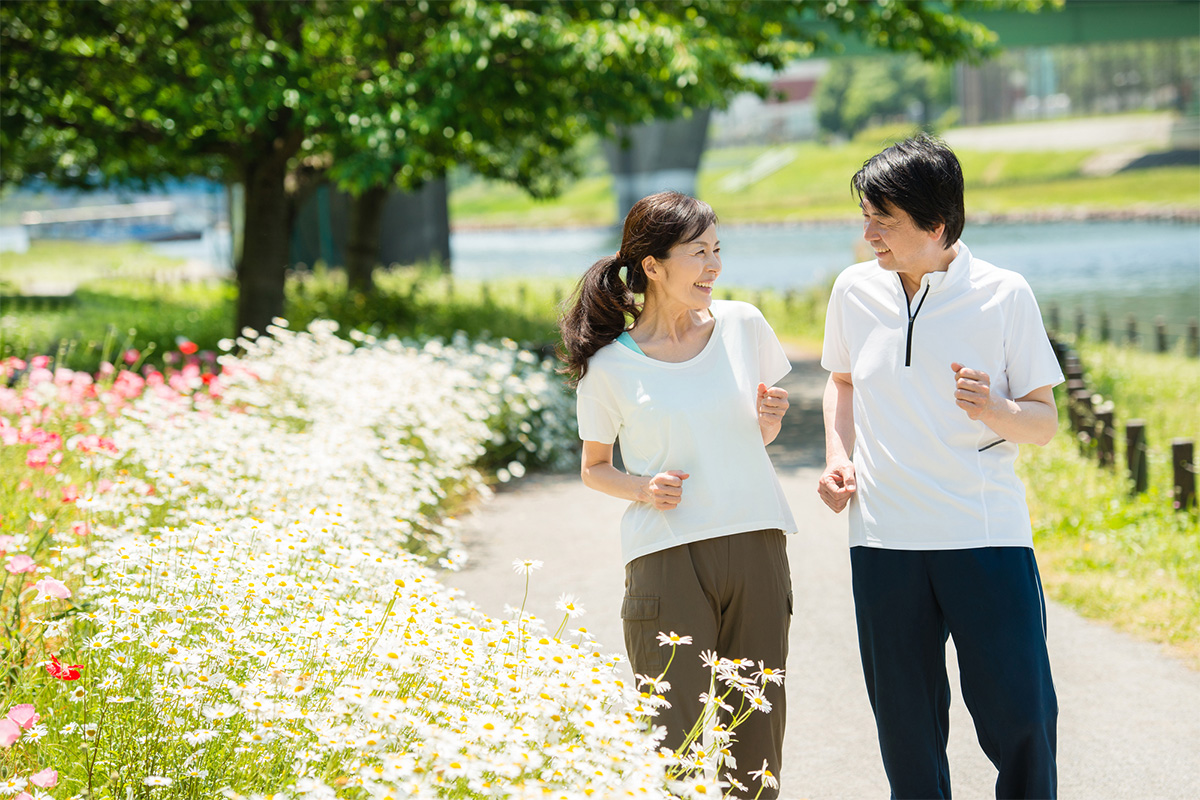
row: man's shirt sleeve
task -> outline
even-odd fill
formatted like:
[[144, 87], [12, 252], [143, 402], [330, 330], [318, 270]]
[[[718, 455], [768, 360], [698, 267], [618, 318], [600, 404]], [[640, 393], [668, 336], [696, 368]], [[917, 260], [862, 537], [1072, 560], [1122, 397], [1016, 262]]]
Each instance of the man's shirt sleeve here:
[[1044, 386], [1054, 386], [1062, 382], [1064, 378], [1049, 340], [1034, 294], [1024, 279], [1009, 297], [1006, 312], [1007, 328], [1005, 340], [1005, 352], [1006, 368], [1010, 391], [1014, 399], [1022, 397], [1034, 390]]
[[851, 362], [849, 346], [845, 338], [843, 322], [844, 306], [846, 300], [845, 279], [844, 273], [834, 284], [827, 308], [821, 362], [821, 366], [829, 372], [847, 373], [851, 371]]

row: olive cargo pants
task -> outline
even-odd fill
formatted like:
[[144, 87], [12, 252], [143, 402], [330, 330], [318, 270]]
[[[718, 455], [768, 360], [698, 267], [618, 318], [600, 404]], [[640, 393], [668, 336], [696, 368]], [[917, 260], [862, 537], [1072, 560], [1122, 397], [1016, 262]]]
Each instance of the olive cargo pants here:
[[[626, 588], [622, 616], [627, 651], [635, 674], [657, 677], [667, 665], [672, 647], [659, 645], [659, 632], [691, 636], [692, 644], [679, 646], [665, 678], [672, 688], [664, 694], [672, 707], [661, 710], [654, 724], [665, 726], [668, 732], [662, 746], [677, 750], [702, 712], [700, 694], [709, 692], [711, 672], [700, 660], [701, 651], [712, 650], [720, 657], [751, 659], [756, 667], [741, 670], [749, 678], [763, 666], [777, 670], [785, 669], [792, 604], [791, 581], [784, 534], [776, 529], [728, 535], [678, 546], [639, 557], [626, 565]], [[764, 694], [773, 707], [768, 714], [755, 712], [734, 731], [736, 738], [730, 749], [737, 767], [723, 769], [749, 788], [748, 797], [756, 796], [760, 781], [748, 774], [762, 769], [764, 760], [773, 776], [780, 776], [785, 722], [785, 695], [783, 686], [767, 682]], [[726, 701], [736, 709], [741, 705], [741, 694], [735, 690]], [[777, 798], [778, 789], [764, 788], [760, 798]], [[718, 682], [718, 697], [724, 687]]]

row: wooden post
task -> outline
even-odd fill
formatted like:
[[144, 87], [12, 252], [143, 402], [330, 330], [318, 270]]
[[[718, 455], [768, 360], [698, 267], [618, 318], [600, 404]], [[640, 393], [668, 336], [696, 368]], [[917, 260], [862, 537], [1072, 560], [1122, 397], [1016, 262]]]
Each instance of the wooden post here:
[[492, 304], [491, 289], [489, 283], [485, 281], [481, 285], [481, 303], [486, 306]]
[[1067, 380], [1082, 380], [1083, 376], [1082, 364], [1076, 352], [1071, 351], [1066, 356], [1064, 373]]
[[1137, 321], [1135, 315], [1131, 313], [1127, 317], [1127, 341], [1130, 346], [1136, 346], [1138, 343]]
[[1102, 311], [1100, 314], [1099, 328], [1100, 327], [1099, 333], [1100, 341], [1105, 342], [1109, 341], [1110, 335], [1109, 320], [1107, 312]]
[[1188, 356], [1195, 358], [1200, 357], [1200, 321], [1193, 319], [1188, 323], [1187, 344]]
[[1051, 344], [1056, 356], [1056, 360], [1060, 368], [1065, 370], [1066, 359], [1067, 355], [1070, 351], [1068, 345], [1064, 342], [1056, 338], [1051, 338]]
[[1145, 424], [1143, 420], [1129, 420], [1126, 424], [1126, 461], [1132, 484], [1132, 493], [1137, 494], [1146, 492], [1148, 487], [1148, 475], [1145, 430]]
[[1115, 441], [1113, 423], [1113, 416], [1114, 408], [1112, 402], [1105, 402], [1096, 409], [1096, 435], [1098, 447], [1097, 454], [1099, 466], [1104, 467], [1113, 467], [1115, 460]]
[[1075, 324], [1075, 334], [1076, 340], [1080, 339], [1084, 336], [1086, 328], [1086, 319], [1084, 310], [1080, 309], [1076, 311]]
[[1173, 506], [1176, 511], [1189, 511], [1196, 501], [1195, 484], [1194, 449], [1192, 439], [1172, 439], [1172, 458], [1174, 473], [1174, 495]]
[[1091, 395], [1087, 389], [1076, 389], [1070, 392], [1070, 403], [1074, 412], [1076, 432], [1087, 434], [1089, 442], [1092, 428]]
[[793, 289], [787, 289], [784, 299], [786, 312], [789, 316], [793, 313], [796, 300], [796, 291]]
[[1048, 327], [1053, 332], [1058, 332], [1060, 323], [1059, 314], [1059, 309], [1057, 304], [1049, 304], [1047, 315]]
[[1161, 316], [1157, 316], [1155, 322], [1155, 331], [1156, 351], [1160, 353], [1165, 353], [1168, 349], [1166, 324], [1165, 319]]
[[1067, 382], [1067, 409], [1069, 422], [1071, 430], [1077, 432], [1082, 429], [1082, 416], [1080, 412], [1081, 401], [1076, 398], [1090, 397], [1082, 380], [1072, 379]]
[[554, 304], [556, 309], [560, 308], [563, 302], [564, 296], [563, 291], [561, 286], [555, 284], [554, 291]]
[[525, 283], [520, 283], [517, 290], [518, 298], [518, 304], [520, 309], [523, 310], [527, 307], [528, 293], [528, 289]]
[[452, 301], [454, 297], [455, 289], [453, 274], [447, 273], [445, 277], [445, 297], [446, 301]]

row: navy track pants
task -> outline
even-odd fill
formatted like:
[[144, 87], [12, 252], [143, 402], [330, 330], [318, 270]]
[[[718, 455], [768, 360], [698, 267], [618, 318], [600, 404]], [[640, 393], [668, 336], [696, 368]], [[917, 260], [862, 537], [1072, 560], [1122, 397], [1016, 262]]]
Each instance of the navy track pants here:
[[883, 761], [894, 798], [951, 798], [950, 772], [946, 754], [949, 725], [950, 688], [946, 670], [945, 642], [952, 635], [957, 650], [963, 699], [973, 719], [981, 747], [998, 770], [996, 798], [1055, 798], [1057, 791], [1056, 748], [1057, 701], [1046, 647], [1044, 598], [1032, 549], [1009, 547], [930, 551], [910, 551], [855, 547], [851, 549], [853, 588], [861, 654], [868, 695], [875, 715]]

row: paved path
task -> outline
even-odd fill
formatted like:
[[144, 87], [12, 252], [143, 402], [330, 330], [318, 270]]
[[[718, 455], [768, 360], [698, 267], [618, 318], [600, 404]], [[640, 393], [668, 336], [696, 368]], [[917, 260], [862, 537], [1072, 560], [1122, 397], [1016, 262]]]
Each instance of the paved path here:
[[[812, 360], [797, 360], [786, 382], [792, 403], [782, 436], [770, 449], [796, 518], [806, 528], [788, 541], [796, 602], [787, 675], [789, 703], [783, 793], [784, 798], [885, 798], [889, 794], [880, 761], [856, 645], [844, 516], [835, 516], [817, 500], [814, 489], [823, 455], [819, 397], [825, 375]], [[1050, 649], [1060, 703], [1059, 741], [1061, 797], [1083, 799], [1200, 798], [1200, 675], [1163, 653], [1160, 647], [1133, 639], [1051, 603], [1049, 610]], [[573, 593], [588, 612], [574, 624], [584, 624], [609, 651], [624, 652], [619, 613], [624, 581], [617, 531], [625, 503], [584, 488], [575, 474], [535, 476], [500, 494], [463, 522], [471, 562], [463, 572], [445, 576], [446, 584], [461, 588], [486, 614], [502, 615], [505, 604], [520, 604], [524, 583], [509, 566], [514, 558], [542, 559], [546, 566], [534, 575], [528, 608], [556, 627], [561, 616], [553, 607], [560, 593]], [[951, 713], [950, 761], [955, 798], [992, 798], [995, 772], [976, 743], [970, 718], [957, 695]]]

